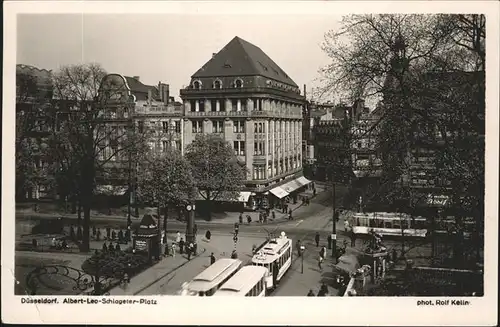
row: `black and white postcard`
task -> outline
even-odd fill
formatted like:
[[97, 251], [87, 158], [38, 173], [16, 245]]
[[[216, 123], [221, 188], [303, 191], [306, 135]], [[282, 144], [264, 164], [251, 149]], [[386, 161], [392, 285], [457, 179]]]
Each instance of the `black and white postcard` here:
[[386, 1], [318, 2], [314, 1], [110, 2], [5, 1], [4, 36], [2, 135], [2, 321], [14, 323], [168, 324], [399, 325], [496, 325], [497, 311], [498, 172], [499, 4], [493, 1]]

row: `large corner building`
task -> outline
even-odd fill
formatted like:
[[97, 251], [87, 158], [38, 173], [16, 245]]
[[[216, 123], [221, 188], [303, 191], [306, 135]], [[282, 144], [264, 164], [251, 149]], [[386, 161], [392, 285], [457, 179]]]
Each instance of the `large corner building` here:
[[184, 104], [183, 151], [199, 133], [216, 133], [231, 144], [238, 159], [246, 165], [248, 172], [242, 197], [251, 207], [268, 201], [274, 202], [298, 191], [309, 182], [302, 175], [302, 112], [305, 99], [296, 83], [270, 58], [258, 47], [236, 36], [196, 72], [192, 76], [188, 87], [181, 90], [180, 94]]

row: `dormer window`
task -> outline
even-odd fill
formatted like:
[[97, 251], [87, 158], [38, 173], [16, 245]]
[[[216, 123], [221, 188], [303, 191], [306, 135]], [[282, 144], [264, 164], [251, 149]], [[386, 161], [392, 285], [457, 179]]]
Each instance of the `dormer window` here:
[[195, 90], [199, 90], [201, 89], [201, 85], [202, 85], [201, 81], [197, 80], [196, 79], [193, 83], [193, 87]]
[[222, 87], [222, 81], [220, 80], [215, 80], [213, 84], [213, 88], [216, 89], [221, 89]]
[[235, 80], [234, 84], [235, 88], [242, 88], [243, 86], [243, 80], [242, 80], [238, 78], [238, 79]]

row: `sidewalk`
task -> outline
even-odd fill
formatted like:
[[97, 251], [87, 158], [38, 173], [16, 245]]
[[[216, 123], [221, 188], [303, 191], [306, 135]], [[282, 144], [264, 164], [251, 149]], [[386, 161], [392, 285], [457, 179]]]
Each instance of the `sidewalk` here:
[[[210, 262], [209, 256], [213, 252], [216, 258], [226, 257], [230, 257], [231, 253], [234, 248], [234, 243], [231, 235], [214, 235], [209, 243], [200, 235], [204, 235], [204, 231], [199, 233], [198, 239], [199, 255], [188, 262], [186, 255], [176, 254], [175, 258], [170, 256], [164, 259], [152, 267], [132, 278], [130, 284], [125, 287], [121, 286], [115, 288], [110, 291], [110, 295], [175, 295], [180, 289], [183, 282], [188, 282], [198, 274], [209, 266]], [[251, 259], [251, 250], [253, 244], [260, 245], [265, 239], [240, 236], [236, 248], [240, 259], [245, 263]]]
[[[16, 209], [16, 218], [27, 220], [40, 218], [51, 219], [49, 218], [77, 219], [77, 214], [74, 214], [62, 212], [35, 212], [33, 209], [27, 208]], [[197, 213], [195, 219], [197, 223], [210, 225], [225, 224], [233, 224], [239, 221], [239, 212], [225, 212], [221, 213], [212, 213], [212, 221], [206, 221]], [[93, 211], [91, 215], [91, 220], [95, 222], [102, 220], [103, 222], [110, 221], [109, 224], [113, 224], [115, 221], [120, 223], [125, 226], [127, 218], [125, 214], [121, 215], [109, 215]], [[275, 209], [276, 214], [276, 218], [274, 221], [268, 220], [267, 224], [271, 224], [284, 221], [287, 221], [288, 213], [282, 213], [279, 209]], [[321, 185], [315, 185], [317, 192], [315, 197], [312, 197], [310, 201], [313, 203], [318, 195], [327, 190]], [[244, 212], [244, 216], [249, 215], [252, 217], [252, 223], [258, 222], [259, 212]], [[297, 204], [289, 203], [289, 209], [292, 209], [292, 212], [303, 206], [302, 201], [298, 199]], [[184, 222], [178, 220], [176, 215], [169, 215], [169, 221], [182, 223]], [[139, 223], [143, 215], [138, 216], [140, 217], [131, 216], [132, 223]], [[309, 189], [302, 193], [308, 193], [312, 195], [312, 190]], [[246, 218], [243, 222], [246, 223]]]

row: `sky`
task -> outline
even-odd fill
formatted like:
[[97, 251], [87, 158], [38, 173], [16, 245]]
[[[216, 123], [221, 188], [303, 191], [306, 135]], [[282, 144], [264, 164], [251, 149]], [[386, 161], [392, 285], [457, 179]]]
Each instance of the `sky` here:
[[211, 58], [212, 54], [218, 52], [233, 38], [237, 36], [258, 46], [282, 68], [301, 88], [306, 84], [309, 98], [311, 88], [320, 86], [318, 69], [329, 63], [329, 59], [320, 47], [326, 32], [338, 28], [341, 17], [332, 15], [213, 15], [157, 14], [22, 14], [18, 16], [17, 41], [17, 63], [31, 65], [41, 68], [56, 70], [62, 65], [95, 62], [100, 63], [107, 72], [131, 76], [140, 76], [141, 82], [151, 85], [157, 85], [159, 81], [169, 84], [172, 95], [179, 101], [179, 89], [189, 84], [191, 76]]

